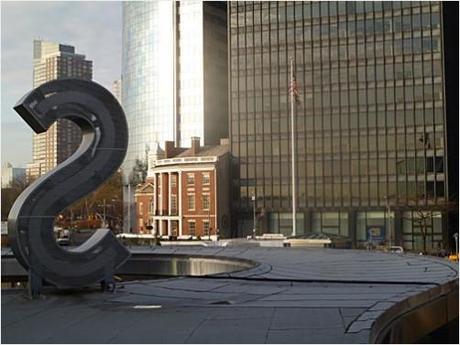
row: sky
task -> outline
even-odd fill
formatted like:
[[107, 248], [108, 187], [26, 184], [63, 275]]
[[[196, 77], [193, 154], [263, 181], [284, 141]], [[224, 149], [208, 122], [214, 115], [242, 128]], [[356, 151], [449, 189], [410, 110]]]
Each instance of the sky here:
[[121, 74], [121, 51], [122, 31], [121, 2], [101, 1], [1, 1], [1, 158], [1, 163], [9, 162], [16, 167], [25, 167], [27, 163], [32, 162], [32, 143], [33, 131], [19, 116], [12, 108], [19, 99], [27, 92], [32, 89], [32, 77], [33, 69], [32, 65], [33, 39], [40, 39], [72, 45], [76, 48], [76, 53], [85, 54], [86, 58], [93, 61], [93, 80], [99, 83], [110, 90], [114, 80], [119, 79]]

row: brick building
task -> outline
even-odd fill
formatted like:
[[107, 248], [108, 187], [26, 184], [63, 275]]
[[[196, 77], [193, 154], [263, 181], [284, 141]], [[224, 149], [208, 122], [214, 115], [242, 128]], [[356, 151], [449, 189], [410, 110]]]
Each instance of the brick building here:
[[215, 235], [218, 228], [221, 236], [230, 237], [230, 184], [231, 156], [227, 140], [222, 140], [221, 145], [205, 146], [200, 147], [200, 139], [193, 136], [191, 148], [187, 149], [175, 147], [173, 142], [166, 142], [164, 151], [158, 148], [149, 157], [149, 169], [146, 182], [138, 187], [135, 194], [137, 215], [136, 230], [141, 233], [149, 232], [146, 227], [151, 225], [156, 233], [162, 236], [173, 236], [182, 237]]

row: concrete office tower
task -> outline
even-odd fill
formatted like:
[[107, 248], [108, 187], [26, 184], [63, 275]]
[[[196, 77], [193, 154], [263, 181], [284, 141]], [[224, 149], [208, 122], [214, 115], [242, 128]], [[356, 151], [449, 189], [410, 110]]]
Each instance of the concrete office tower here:
[[[84, 79], [88, 80], [92, 80], [92, 61], [85, 60], [85, 55], [76, 54], [73, 46], [39, 40], [34, 40], [33, 45], [33, 88], [51, 80], [71, 77]], [[81, 140], [81, 134], [78, 128], [71, 121], [62, 119], [58, 121], [50, 127], [47, 132], [33, 135], [33, 161], [27, 165], [27, 178], [34, 179], [48, 172], [70, 156], [77, 148]]]
[[[227, 55], [226, 6], [225, 2], [177, 1], [153, 1], [149, 2], [123, 2], [122, 97], [122, 104], [128, 120], [130, 139], [127, 155], [123, 167], [125, 183], [134, 179], [133, 170], [137, 159], [146, 162], [150, 149], [156, 149], [157, 143], [162, 146], [165, 141], [174, 141], [176, 145], [186, 147], [190, 145], [190, 137], [194, 136], [201, 137], [201, 145], [211, 145], [219, 143], [220, 138], [228, 136], [227, 97]], [[134, 202], [133, 190], [125, 188], [125, 202]], [[129, 225], [125, 224], [125, 232], [129, 229]]]
[[232, 153], [240, 161], [239, 172], [234, 181], [235, 189], [234, 206], [237, 213], [239, 235], [249, 234], [252, 228], [252, 194], [256, 196], [259, 230], [292, 234], [289, 74], [289, 56], [295, 57], [300, 102], [297, 106], [295, 121], [297, 204], [297, 234], [307, 232], [334, 234], [348, 237], [357, 246], [366, 245], [371, 230], [387, 244], [403, 245], [406, 249], [421, 250], [423, 246], [421, 227], [413, 210], [440, 210], [432, 213], [427, 222], [427, 248], [447, 247], [456, 226], [447, 228], [444, 204], [458, 192], [458, 169], [458, 149], [458, 112], [458, 4], [430, 2], [239, 2], [228, 2], [229, 37], [230, 119], [230, 134]]

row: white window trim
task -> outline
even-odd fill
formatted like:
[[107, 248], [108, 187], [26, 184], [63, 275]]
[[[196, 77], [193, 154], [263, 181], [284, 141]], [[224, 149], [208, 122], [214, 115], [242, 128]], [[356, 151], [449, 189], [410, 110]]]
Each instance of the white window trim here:
[[[196, 199], [195, 194], [191, 193], [190, 193], [188, 194], [187, 195], [187, 203], [188, 211], [195, 211], [196, 209]], [[193, 197], [193, 208], [190, 208], [190, 202], [189, 197]]]

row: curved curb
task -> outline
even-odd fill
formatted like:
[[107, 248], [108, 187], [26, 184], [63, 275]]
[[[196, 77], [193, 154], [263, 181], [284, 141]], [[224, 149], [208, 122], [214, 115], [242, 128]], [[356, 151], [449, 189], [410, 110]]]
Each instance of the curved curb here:
[[[369, 338], [369, 343], [414, 343], [430, 333], [458, 317], [458, 307], [459, 299], [458, 295], [459, 281], [455, 279], [440, 285], [426, 289], [426, 287], [417, 287], [413, 291], [421, 290], [414, 296], [412, 291], [404, 294], [410, 295], [398, 302], [388, 302], [393, 304], [384, 308], [380, 309], [380, 313], [374, 317], [370, 316], [373, 308], [360, 316], [363, 321], [366, 315], [371, 317], [366, 321], [371, 323], [371, 330]], [[352, 329], [357, 329], [356, 324]]]

